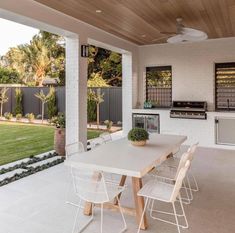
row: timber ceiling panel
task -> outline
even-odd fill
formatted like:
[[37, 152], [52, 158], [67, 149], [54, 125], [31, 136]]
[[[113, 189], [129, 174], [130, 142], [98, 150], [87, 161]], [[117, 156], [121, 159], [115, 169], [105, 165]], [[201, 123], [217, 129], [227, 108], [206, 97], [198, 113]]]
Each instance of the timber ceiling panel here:
[[[207, 33], [209, 38], [218, 38], [231, 37], [235, 36], [235, 0], [59, 0], [34, 0], [40, 3], [71, 16], [110, 33], [139, 45], [162, 43], [166, 42], [166, 35], [161, 33], [163, 31], [176, 31], [176, 18], [181, 17], [183, 18], [183, 23], [185, 26], [201, 30]], [[97, 10], [102, 12], [98, 13], [97, 14]]]

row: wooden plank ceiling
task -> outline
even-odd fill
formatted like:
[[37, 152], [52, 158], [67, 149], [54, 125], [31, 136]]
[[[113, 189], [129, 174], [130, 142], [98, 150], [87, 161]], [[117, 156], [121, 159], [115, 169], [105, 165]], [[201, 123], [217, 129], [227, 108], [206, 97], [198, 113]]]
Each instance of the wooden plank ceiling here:
[[34, 0], [40, 3], [71, 16], [110, 33], [139, 45], [162, 43], [166, 42], [166, 35], [161, 33], [163, 31], [176, 31], [176, 18], [182, 17], [184, 26], [194, 28], [206, 32], [209, 38], [216, 38], [231, 37], [235, 36], [235, 0], [59, 0]]

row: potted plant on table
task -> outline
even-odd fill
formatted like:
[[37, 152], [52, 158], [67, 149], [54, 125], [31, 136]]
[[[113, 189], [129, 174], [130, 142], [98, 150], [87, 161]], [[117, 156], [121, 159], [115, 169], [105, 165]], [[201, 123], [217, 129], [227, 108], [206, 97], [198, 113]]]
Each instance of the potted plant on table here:
[[132, 144], [132, 145], [137, 146], [143, 146], [145, 145], [147, 140], [149, 139], [149, 135], [147, 131], [145, 129], [141, 128], [133, 128], [133, 129], [129, 131], [128, 136], [128, 140], [130, 140]]
[[56, 127], [54, 135], [54, 148], [56, 153], [61, 156], [65, 156], [65, 115], [62, 113], [58, 113], [58, 115], [54, 117], [52, 117], [51, 121], [50, 119], [50, 123]]

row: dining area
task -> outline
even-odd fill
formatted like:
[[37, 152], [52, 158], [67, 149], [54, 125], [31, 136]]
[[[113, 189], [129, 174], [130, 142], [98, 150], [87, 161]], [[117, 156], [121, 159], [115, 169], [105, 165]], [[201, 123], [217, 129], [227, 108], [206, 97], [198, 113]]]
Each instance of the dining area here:
[[[98, 138], [90, 142], [91, 146], [90, 150], [85, 151], [82, 142], [76, 142], [66, 146], [66, 156], [65, 165], [70, 175], [70, 182], [66, 203], [76, 208], [72, 232], [89, 232], [89, 228], [95, 220], [99, 225], [96, 232], [105, 232], [105, 217], [104, 212], [109, 215], [109, 212], [115, 215], [119, 221], [118, 228], [112, 229], [112, 232], [128, 232], [128, 222], [125, 217], [131, 218], [135, 220], [135, 230], [130, 232], [149, 232], [149, 229], [154, 229], [154, 232], [160, 232], [158, 229], [151, 225], [153, 221], [162, 222], [167, 230], [169, 224], [172, 232], [187, 232], [190, 228], [190, 224], [187, 219], [187, 211], [185, 211], [185, 205], [188, 210], [199, 189], [199, 187], [193, 171], [193, 160], [198, 143], [192, 145], [181, 150], [182, 144], [186, 142], [188, 136], [180, 135], [161, 134], [153, 133], [149, 134], [145, 145], [139, 146], [133, 144], [129, 135], [116, 140], [112, 140], [112, 135], [105, 133]], [[69, 194], [72, 192], [76, 195], [78, 202], [74, 203], [69, 200]], [[132, 206], [125, 199], [125, 192], [129, 192]], [[79, 220], [82, 214], [83, 221]], [[164, 205], [163, 210], [160, 206]]]

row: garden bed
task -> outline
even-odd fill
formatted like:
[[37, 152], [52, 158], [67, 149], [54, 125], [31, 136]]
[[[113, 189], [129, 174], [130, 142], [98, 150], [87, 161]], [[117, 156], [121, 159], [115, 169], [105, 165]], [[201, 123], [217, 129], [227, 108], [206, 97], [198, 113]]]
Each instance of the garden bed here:
[[27, 161], [19, 161], [18, 163], [14, 163], [14, 165], [4, 166], [3, 165], [0, 169], [0, 187], [33, 174], [34, 174], [40, 171], [44, 170], [61, 163], [64, 161], [65, 157], [58, 156], [55, 152], [53, 153], [49, 153], [42, 156], [34, 156], [30, 157]]

